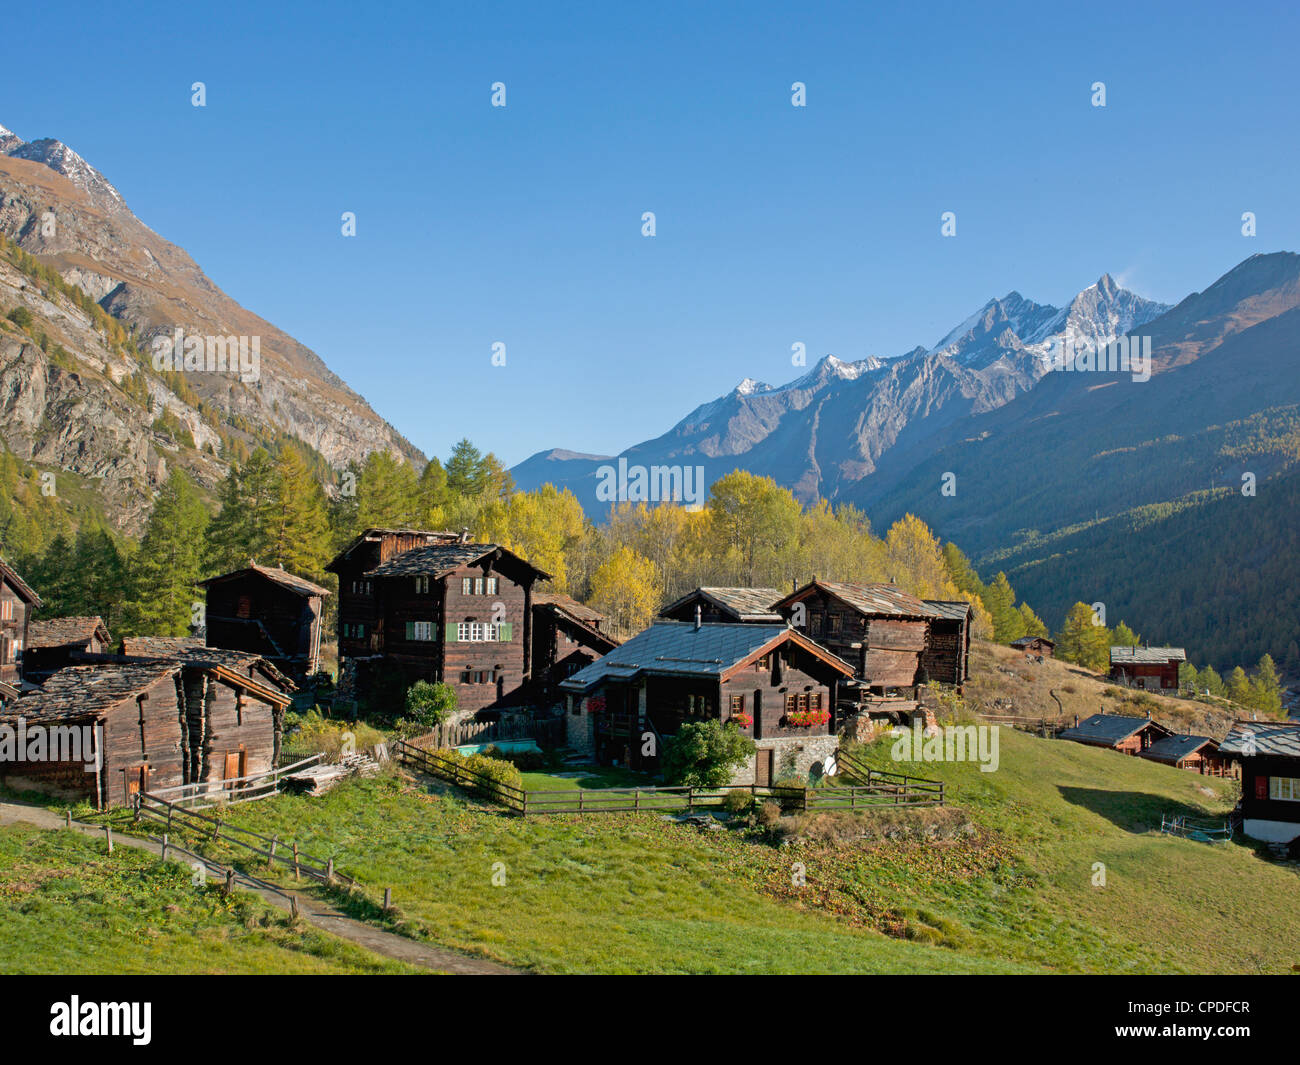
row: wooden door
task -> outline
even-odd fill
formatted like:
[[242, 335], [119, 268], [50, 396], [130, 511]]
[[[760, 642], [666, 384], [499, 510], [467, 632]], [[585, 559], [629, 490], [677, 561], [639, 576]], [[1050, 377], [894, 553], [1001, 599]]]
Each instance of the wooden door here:
[[770, 749], [759, 749], [756, 753], [756, 759], [755, 782], [757, 786], [766, 787], [771, 785], [772, 779], [774, 750]]
[[229, 781], [244, 776], [244, 750], [227, 752], [225, 756], [223, 779]]
[[132, 800], [133, 795], [147, 791], [148, 781], [148, 767], [141, 765], [126, 770], [126, 789], [125, 798], [128, 805]]

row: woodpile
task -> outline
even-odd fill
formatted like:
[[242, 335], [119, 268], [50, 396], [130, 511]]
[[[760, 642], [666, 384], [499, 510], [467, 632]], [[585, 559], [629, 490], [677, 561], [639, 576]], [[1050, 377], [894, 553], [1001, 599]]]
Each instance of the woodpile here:
[[309, 767], [300, 772], [285, 777], [283, 781], [284, 790], [298, 794], [315, 795], [323, 794], [341, 781], [352, 776], [367, 776], [377, 774], [381, 768], [378, 761], [370, 754], [354, 754], [343, 757], [338, 764], [323, 764]]

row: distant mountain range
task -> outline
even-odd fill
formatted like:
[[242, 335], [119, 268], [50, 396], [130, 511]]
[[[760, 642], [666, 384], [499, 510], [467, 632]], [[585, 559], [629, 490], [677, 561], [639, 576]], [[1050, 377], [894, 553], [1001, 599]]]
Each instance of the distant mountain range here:
[[[1294, 591], [1258, 581], [1258, 571], [1294, 573], [1292, 567], [1274, 565], [1273, 553], [1293, 550], [1300, 519], [1293, 482], [1278, 480], [1300, 462], [1300, 255], [1281, 252], [1250, 256], [1208, 287], [1171, 307], [1144, 299], [1104, 276], [1063, 308], [1040, 305], [1016, 293], [990, 301], [936, 344], [895, 358], [846, 361], [828, 355], [804, 376], [778, 388], [746, 379], [732, 393], [699, 406], [666, 433], [620, 453], [631, 465], [703, 465], [708, 484], [737, 467], [772, 477], [806, 501], [819, 496], [863, 507], [878, 530], [910, 511], [968, 552], [986, 577], [1005, 568], [1019, 592], [1055, 627], [1073, 601], [1106, 602], [1110, 619], [1125, 618], [1151, 641], [1181, 644], [1218, 664], [1251, 663], [1267, 649], [1300, 677], [1300, 658], [1289, 654], [1300, 634]], [[612, 458], [556, 450], [536, 454], [512, 470], [519, 486], [530, 488], [547, 481], [570, 488], [596, 519], [608, 508], [594, 498], [595, 469]], [[1128, 373], [1051, 371], [1051, 357], [1074, 340], [1105, 344], [1122, 337], [1150, 339], [1150, 379]], [[1252, 543], [1206, 543], [1204, 537], [1234, 506], [1243, 512], [1226, 529], [1250, 529]], [[1201, 617], [1200, 596], [1212, 579], [1216, 609]]]
[[[180, 464], [209, 489], [221, 480], [228, 465], [222, 437], [256, 443], [283, 433], [311, 446], [329, 466], [339, 467], [376, 449], [389, 449], [420, 464], [424, 457], [309, 349], [228, 297], [183, 250], [163, 239], [134, 216], [115, 187], [70, 147], [50, 138], [28, 142], [0, 126], [0, 233], [87, 295], [129, 331], [146, 357], [143, 363], [121, 344], [114, 344], [95, 323], [92, 311], [45, 286], [0, 258], [0, 317], [25, 307], [35, 321], [26, 331], [7, 326], [0, 334], [0, 437], [22, 459], [83, 476], [98, 485], [108, 517], [123, 529], [135, 530], [149, 510], [152, 488], [169, 465]], [[149, 366], [152, 340], [180, 329], [192, 336], [260, 337], [260, 377], [245, 382], [226, 374], [188, 373], [185, 389]], [[163, 410], [192, 437], [195, 447], [153, 427]]]

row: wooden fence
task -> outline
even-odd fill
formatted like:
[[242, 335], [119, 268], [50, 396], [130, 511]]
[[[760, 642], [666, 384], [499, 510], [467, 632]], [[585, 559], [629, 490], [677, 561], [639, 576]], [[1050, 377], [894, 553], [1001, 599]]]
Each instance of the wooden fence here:
[[1045, 737], [1054, 738], [1062, 731], [1072, 726], [1073, 722], [1063, 718], [1051, 719], [1043, 717], [1033, 718], [1011, 715], [995, 715], [980, 712], [976, 715], [983, 721], [1001, 725], [1005, 725], [1025, 731], [1033, 732]]
[[320, 762], [324, 756], [318, 753], [290, 765], [276, 768], [260, 774], [222, 780], [193, 783], [158, 789], [148, 793], [153, 798], [193, 810], [204, 809], [263, 798], [276, 793], [284, 777]]
[[940, 806], [944, 803], [944, 783], [878, 771], [862, 785], [810, 788], [795, 786], [727, 785], [716, 788], [668, 786], [596, 789], [524, 790], [468, 769], [460, 760], [450, 759], [404, 741], [396, 741], [392, 756], [400, 761], [499, 804], [519, 815], [666, 811], [679, 812], [723, 808], [732, 793], [748, 794], [753, 801], [773, 799], [787, 810], [845, 810], [889, 807]]
[[529, 720], [507, 717], [499, 721], [489, 722], [470, 721], [434, 727], [426, 736], [420, 737], [421, 742], [427, 741], [438, 747], [452, 747], [475, 744], [487, 744], [500, 741], [534, 739], [541, 743], [553, 745], [563, 741], [565, 725], [564, 718]]

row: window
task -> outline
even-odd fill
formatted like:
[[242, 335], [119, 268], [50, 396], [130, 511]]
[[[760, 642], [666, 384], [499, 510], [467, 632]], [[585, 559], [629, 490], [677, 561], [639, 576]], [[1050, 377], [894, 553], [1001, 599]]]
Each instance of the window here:
[[474, 595], [480, 595], [484, 594], [484, 578], [474, 578]]
[[343, 626], [343, 633], [345, 638], [360, 639], [364, 638], [365, 634], [365, 625], [358, 623], [345, 623]]
[[797, 709], [802, 712], [809, 710], [809, 695], [806, 693], [800, 693], [797, 698]]
[[490, 595], [494, 595], [498, 594], [498, 578], [494, 577], [488, 577], [486, 580], [486, 594]]
[[786, 714], [792, 713], [797, 709], [796, 702], [796, 694], [787, 694], [785, 697], [785, 710]]
[[430, 588], [430, 577], [426, 575], [415, 576], [415, 588], [416, 594], [429, 594]]
[[12, 620], [14, 615], [13, 610], [13, 600], [9, 599], [4, 599], [0, 601], [0, 620]]
[[809, 620], [810, 634], [814, 636], [819, 636], [822, 634], [823, 622], [822, 614], [818, 613], [812, 615]]
[[831, 613], [827, 619], [828, 627], [827, 631], [829, 635], [840, 635], [842, 619], [840, 614], [836, 613]]
[[769, 654], [757, 659], [754, 667], [756, 672], [763, 672], [771, 669], [771, 655]]
[[468, 577], [462, 579], [462, 594], [467, 596], [473, 594], [473, 579]]
[[406, 622], [406, 640], [411, 641], [425, 642], [434, 640], [435, 627], [432, 622], [424, 621]]
[[1276, 800], [1300, 802], [1300, 778], [1272, 777], [1269, 780], [1269, 798]]
[[354, 594], [365, 596], [370, 596], [372, 593], [372, 582], [368, 580], [354, 580], [351, 585], [351, 589]]
[[470, 642], [483, 642], [483, 625], [479, 622], [471, 622], [469, 628], [469, 638]]
[[810, 709], [820, 711], [822, 708], [822, 694], [819, 692], [810, 695]]
[[734, 694], [730, 696], [730, 714], [735, 715], [744, 712], [745, 706], [745, 696], [742, 694]]

